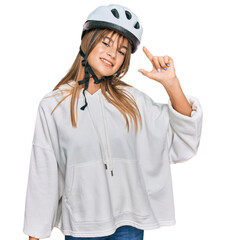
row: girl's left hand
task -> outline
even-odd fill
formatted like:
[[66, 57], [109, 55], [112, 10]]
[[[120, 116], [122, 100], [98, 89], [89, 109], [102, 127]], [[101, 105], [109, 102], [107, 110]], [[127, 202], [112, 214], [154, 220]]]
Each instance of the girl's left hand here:
[[178, 81], [175, 71], [173, 59], [170, 57], [166, 55], [164, 57], [162, 56], [154, 56], [149, 52], [147, 48], [143, 47], [143, 50], [146, 55], [151, 62], [153, 66], [153, 67], [152, 71], [147, 71], [143, 69], [139, 69], [138, 71], [142, 72], [142, 74], [149, 78], [157, 81], [160, 83], [164, 86], [171, 86], [177, 81]]

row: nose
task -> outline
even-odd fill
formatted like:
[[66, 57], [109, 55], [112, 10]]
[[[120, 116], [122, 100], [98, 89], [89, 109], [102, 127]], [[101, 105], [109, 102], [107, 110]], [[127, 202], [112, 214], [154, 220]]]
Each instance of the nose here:
[[113, 58], [115, 58], [116, 54], [116, 49], [113, 47], [109, 47], [107, 54]]

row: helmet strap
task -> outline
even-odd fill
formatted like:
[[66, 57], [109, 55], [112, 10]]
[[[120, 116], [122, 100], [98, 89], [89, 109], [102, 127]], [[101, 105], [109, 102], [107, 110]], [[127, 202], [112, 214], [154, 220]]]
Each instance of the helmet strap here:
[[[84, 80], [77, 81], [79, 85], [84, 84], [85, 84], [85, 86], [83, 90], [83, 94], [85, 98], [85, 105], [80, 108], [82, 110], [84, 110], [88, 104], [86, 99], [85, 92], [85, 91], [88, 87], [90, 76], [91, 75], [94, 80], [94, 83], [97, 84], [103, 81], [109, 80], [112, 79], [112, 76], [105, 76], [99, 80], [89, 64], [87, 60], [87, 52], [85, 55], [81, 48], [81, 45], [80, 48], [80, 52], [79, 50], [80, 55], [84, 58], [82, 61], [82, 65], [84, 66], [85, 76]], [[88, 46], [91, 44], [95, 36], [100, 29], [97, 29], [93, 35], [91, 40]]]

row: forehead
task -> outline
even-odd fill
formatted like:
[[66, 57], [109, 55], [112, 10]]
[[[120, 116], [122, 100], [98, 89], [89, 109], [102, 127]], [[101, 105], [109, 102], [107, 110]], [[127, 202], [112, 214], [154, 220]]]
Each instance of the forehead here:
[[124, 37], [116, 32], [112, 31], [113, 32], [110, 32], [103, 37], [107, 39], [110, 41], [116, 42], [115, 41], [120, 45], [128, 46], [128, 41], [126, 37]]

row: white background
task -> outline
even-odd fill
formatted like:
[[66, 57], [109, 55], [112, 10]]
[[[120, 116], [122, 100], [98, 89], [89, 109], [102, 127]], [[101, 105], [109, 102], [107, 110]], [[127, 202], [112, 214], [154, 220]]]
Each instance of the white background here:
[[[180, 0], [136, 1], [93, 1], [89, 0], [79, 1], [60, 1], [44, 0], [34, 1], [13, 1], [1, 1], [0, 6], [1, 41], [0, 46], [0, 69], [1, 91], [0, 97], [1, 121], [0, 127], [1, 145], [1, 172], [0, 176], [1, 202], [0, 206], [1, 220], [1, 239], [29, 239], [23, 232], [23, 218], [30, 154], [36, 114], [39, 101], [47, 92], [51, 91], [67, 72], [71, 66], [79, 50], [82, 27], [89, 13], [100, 5], [106, 5], [116, 3], [126, 6], [137, 14], [144, 29], [142, 41], [138, 50], [132, 57], [129, 71], [123, 80], [148, 94], [156, 102], [167, 103], [168, 99], [167, 93], [161, 84], [144, 76], [137, 71], [140, 67], [151, 71], [152, 65], [142, 51], [142, 46], [146, 46], [153, 55], [163, 56], [168, 55], [173, 58], [177, 75], [184, 93], [198, 98], [202, 106], [204, 115], [201, 141], [197, 155], [187, 162], [171, 166], [173, 182], [177, 225], [144, 231], [144, 239], [164, 240], [169, 239], [177, 240], [206, 239], [226, 239], [225, 227], [226, 203], [225, 185], [226, 181], [225, 126], [226, 119], [225, 114], [225, 58], [225, 45], [226, 41], [225, 32], [225, 8], [222, 1], [195, 0], [185, 1]], [[53, 228], [51, 239], [64, 239], [59, 229]]]

